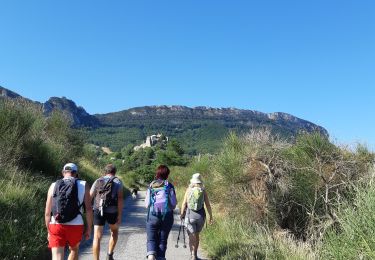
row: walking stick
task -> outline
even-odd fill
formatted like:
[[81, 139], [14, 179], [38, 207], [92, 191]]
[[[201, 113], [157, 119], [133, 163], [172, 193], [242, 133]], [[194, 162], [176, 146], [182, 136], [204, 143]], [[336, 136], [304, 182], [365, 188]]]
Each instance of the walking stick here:
[[182, 222], [184, 221], [182, 220], [181, 219], [181, 224], [180, 224], [178, 236], [176, 245], [175, 246], [177, 249], [179, 247], [178, 244], [180, 237], [181, 230], [183, 227]]
[[183, 239], [184, 245], [183, 243], [183, 248], [184, 248], [188, 247], [186, 246], [185, 237], [185, 226], [184, 225], [182, 226], [183, 232]]

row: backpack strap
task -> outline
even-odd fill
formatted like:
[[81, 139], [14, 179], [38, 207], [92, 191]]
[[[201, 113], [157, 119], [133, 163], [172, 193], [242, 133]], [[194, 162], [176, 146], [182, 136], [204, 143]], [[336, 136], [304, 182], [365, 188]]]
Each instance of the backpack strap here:
[[[79, 203], [79, 196], [78, 181], [82, 180], [80, 178], [76, 178], [75, 180], [75, 184], [77, 189], [77, 199]], [[85, 204], [85, 200], [83, 195], [83, 198], [82, 203], [79, 204], [79, 215], [80, 213], [82, 217], [83, 216], [81, 210], [81, 209]], [[87, 182], [85, 185], [85, 189], [86, 187]], [[85, 211], [85, 206], [84, 209]]]
[[149, 221], [150, 207], [151, 207], [152, 199], [152, 194], [151, 183], [149, 187], [148, 186], [149, 198], [148, 209], [147, 218], [147, 222]]
[[163, 217], [162, 215], [162, 220], [164, 221], [166, 213], [168, 209], [169, 195], [170, 187], [169, 189], [169, 184], [166, 180], [165, 182], [164, 189], [167, 197], [164, 208]]

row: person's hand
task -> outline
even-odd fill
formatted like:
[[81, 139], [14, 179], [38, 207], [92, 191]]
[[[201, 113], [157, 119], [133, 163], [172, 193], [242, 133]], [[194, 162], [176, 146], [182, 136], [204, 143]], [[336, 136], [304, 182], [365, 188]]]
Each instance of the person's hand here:
[[213, 220], [212, 215], [209, 219], [209, 225], [212, 225], [213, 224]]
[[84, 233], [84, 236], [85, 240], [86, 240], [90, 239], [91, 233], [91, 227], [87, 227]]

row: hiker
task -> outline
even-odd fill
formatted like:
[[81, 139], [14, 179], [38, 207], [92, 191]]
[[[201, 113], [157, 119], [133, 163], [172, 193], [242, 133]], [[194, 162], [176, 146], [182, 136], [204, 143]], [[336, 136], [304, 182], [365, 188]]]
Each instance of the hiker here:
[[99, 260], [100, 252], [100, 244], [103, 233], [103, 228], [106, 222], [109, 224], [111, 234], [109, 242], [106, 260], [112, 260], [113, 258], [114, 251], [118, 238], [118, 231], [122, 220], [123, 198], [123, 185], [119, 178], [116, 177], [116, 167], [112, 164], [108, 164], [105, 168], [104, 176], [101, 177], [95, 181], [90, 191], [91, 201], [94, 200], [94, 228], [93, 251], [94, 259]]
[[[68, 163], [63, 168], [62, 173], [63, 177], [50, 185], [48, 192], [45, 210], [45, 222], [48, 232], [48, 236], [49, 248], [51, 248], [53, 260], [63, 260], [64, 256], [65, 246], [68, 245], [70, 250], [69, 259], [72, 260], [78, 260], [78, 254], [79, 246], [83, 233], [86, 240], [90, 238], [93, 218], [89, 192], [89, 186], [85, 181], [78, 179], [78, 167], [73, 163]], [[86, 227], [85, 229], [82, 213], [82, 205], [84, 205], [86, 214]]]
[[209, 223], [211, 224], [213, 220], [212, 216], [212, 212], [210, 204], [207, 193], [204, 186], [203, 182], [199, 173], [194, 173], [190, 181], [190, 184], [185, 193], [185, 194], [181, 209], [181, 219], [184, 219], [184, 223], [186, 227], [188, 233], [189, 239], [189, 244], [191, 255], [191, 259], [198, 260], [197, 253], [199, 245], [199, 234], [203, 227], [206, 220], [206, 214], [204, 206], [205, 203], [209, 216]]
[[174, 186], [167, 181], [170, 171], [166, 165], [160, 165], [156, 171], [155, 180], [151, 182], [147, 190], [145, 202], [145, 205], [148, 210], [146, 228], [147, 226], [147, 259], [152, 260], [158, 259], [164, 260], [167, 247], [167, 240], [174, 221], [173, 210], [175, 209], [177, 202]]

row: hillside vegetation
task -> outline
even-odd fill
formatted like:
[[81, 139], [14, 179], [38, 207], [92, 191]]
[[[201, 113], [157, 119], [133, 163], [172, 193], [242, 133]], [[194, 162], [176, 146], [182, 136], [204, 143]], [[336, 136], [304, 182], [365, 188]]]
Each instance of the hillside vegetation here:
[[373, 166], [375, 156], [360, 144], [355, 151], [334, 145], [325, 137], [318, 133], [302, 135], [293, 143], [271, 134], [268, 130], [256, 131], [240, 136], [233, 133], [228, 136], [220, 153], [216, 156], [205, 156], [196, 158], [187, 168], [175, 168], [172, 177], [181, 192], [187, 187], [190, 175], [195, 172], [200, 172], [204, 177], [206, 188], [214, 205], [216, 221], [213, 225], [203, 231], [203, 241], [206, 251], [215, 259], [359, 259], [374, 259], [375, 245], [373, 238], [374, 230], [375, 187]]
[[327, 131], [323, 128], [312, 123], [284, 113], [274, 113], [268, 114], [256, 111], [231, 108], [221, 108], [199, 107], [191, 108], [183, 106], [147, 106], [145, 107], [139, 107], [113, 113], [95, 115], [99, 122], [100, 127], [87, 129], [89, 132], [88, 137], [90, 142], [102, 146], [108, 146], [115, 150], [119, 150], [123, 147], [129, 144], [137, 144], [143, 141], [149, 135], [160, 133], [176, 139], [180, 142], [182, 147], [188, 154], [192, 155], [209, 153], [213, 154], [218, 152], [221, 147], [221, 140], [231, 132], [244, 133], [251, 129], [258, 129], [267, 127], [274, 133], [286, 138], [293, 139], [299, 132], [310, 132], [319, 131], [324, 135], [328, 135]]
[[[142, 187], [152, 180], [155, 169], [159, 164], [166, 164], [171, 167], [171, 181], [175, 184], [180, 203], [192, 173], [198, 172], [202, 174], [214, 211], [215, 223], [204, 230], [202, 242], [205, 250], [214, 259], [375, 259], [375, 242], [374, 238], [375, 214], [374, 154], [360, 144], [354, 150], [332, 144], [324, 132], [296, 134], [295, 138], [275, 134], [272, 128], [254, 128], [249, 132], [244, 131], [222, 132], [213, 126], [207, 133], [216, 132], [217, 153], [192, 156], [184, 148], [183, 142], [194, 137], [190, 136], [182, 140], [171, 138], [169, 142], [161, 142], [155, 146], [134, 151], [132, 143], [107, 156], [99, 147], [85, 142], [86, 132], [71, 128], [66, 116], [55, 111], [46, 119], [40, 106], [27, 102], [0, 99], [0, 218], [0, 259], [41, 259], [46, 252], [47, 244], [44, 222], [44, 205], [48, 186], [60, 176], [62, 165], [69, 161], [79, 162], [79, 175], [91, 184], [99, 174], [98, 169], [111, 162], [117, 165], [119, 174], [128, 187]], [[209, 142], [201, 145], [210, 146]]]
[[[67, 162], [72, 161], [76, 162], [82, 153], [83, 141], [79, 132], [70, 128], [69, 124], [65, 117], [58, 113], [52, 114], [48, 119], [44, 117], [40, 108], [28, 102], [23, 102], [7, 100], [0, 100], [0, 213], [0, 259], [42, 259], [47, 250], [47, 235], [44, 223], [44, 211], [46, 197], [49, 185], [61, 176], [61, 167]], [[81, 160], [79, 171], [80, 177], [92, 182], [99, 172], [87, 162]]]
[[328, 136], [328, 132], [322, 127], [289, 114], [280, 112], [268, 113], [245, 109], [229, 108], [196, 107], [192, 108], [184, 106], [147, 106], [131, 108], [126, 110], [104, 114], [89, 115], [83, 107], [77, 106], [75, 102], [65, 97], [52, 97], [47, 101], [43, 103], [32, 101], [0, 86], [0, 99], [15, 99], [33, 104], [41, 110], [45, 116], [50, 116], [57, 112], [62, 113], [66, 119], [76, 128], [85, 128], [87, 142], [100, 146], [110, 147], [114, 151], [119, 151], [128, 145], [136, 145], [142, 142], [148, 136], [159, 133], [178, 140], [185, 152], [190, 155], [207, 154], [205, 153], [215, 154], [221, 149], [222, 145], [220, 141], [231, 132], [239, 134], [245, 133], [250, 129], [261, 129], [266, 127], [274, 133], [291, 140], [301, 133], [320, 132], [323, 136]]

